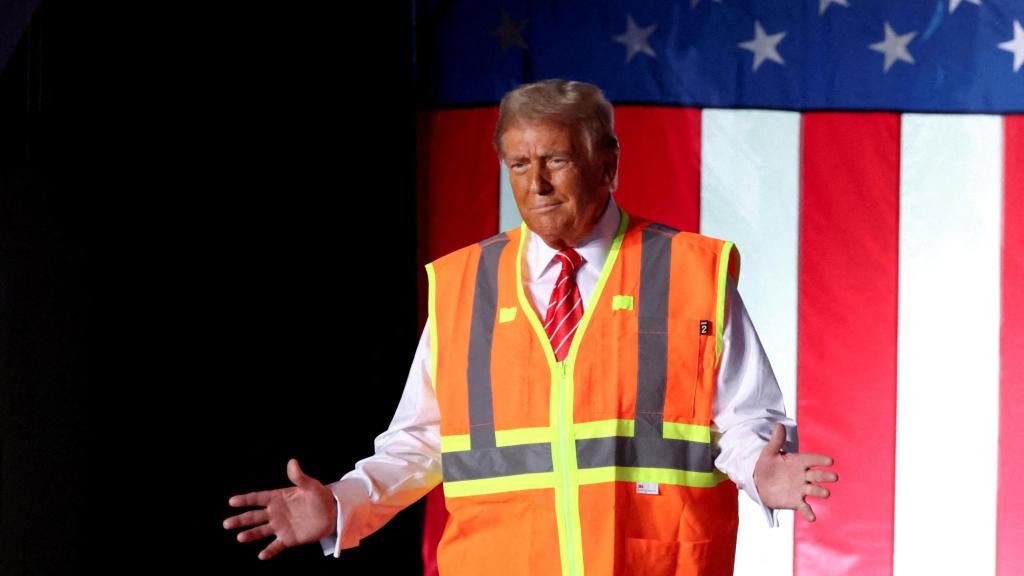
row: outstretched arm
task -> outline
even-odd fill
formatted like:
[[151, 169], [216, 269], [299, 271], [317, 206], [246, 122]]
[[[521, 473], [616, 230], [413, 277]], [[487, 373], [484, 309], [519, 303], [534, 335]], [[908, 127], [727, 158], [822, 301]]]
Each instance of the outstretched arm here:
[[[721, 435], [718, 441], [721, 451], [715, 462], [716, 466], [725, 473], [758, 504], [762, 506], [770, 525], [778, 526], [775, 509], [800, 509], [806, 518], [810, 507], [801, 498], [805, 495], [823, 497], [829, 492], [816, 484], [812, 489], [805, 488], [800, 473], [809, 472], [810, 483], [835, 482], [838, 478], [834, 473], [819, 470], [809, 471], [812, 466], [831, 466], [831, 458], [810, 458], [813, 463], [802, 469], [809, 459], [798, 453], [796, 422], [787, 417], [780, 388], [742, 299], [733, 281], [729, 279], [726, 284], [727, 290], [723, 346], [714, 409], [714, 423]], [[792, 495], [793, 490], [810, 490], [807, 494]]]

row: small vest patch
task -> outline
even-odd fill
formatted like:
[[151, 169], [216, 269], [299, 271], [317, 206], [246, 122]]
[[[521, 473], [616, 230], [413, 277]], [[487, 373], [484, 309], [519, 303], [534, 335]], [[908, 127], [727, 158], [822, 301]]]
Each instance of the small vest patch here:
[[636, 490], [638, 494], [650, 494], [655, 495], [659, 494], [659, 484], [652, 482], [637, 482]]
[[700, 335], [708, 335], [710, 332], [710, 327], [711, 323], [707, 320], [700, 320]]
[[515, 307], [503, 307], [499, 309], [499, 323], [505, 323], [510, 322], [515, 320], [516, 316], [517, 308]]
[[634, 298], [630, 295], [614, 295], [612, 299], [612, 311], [623, 310], [634, 310]]

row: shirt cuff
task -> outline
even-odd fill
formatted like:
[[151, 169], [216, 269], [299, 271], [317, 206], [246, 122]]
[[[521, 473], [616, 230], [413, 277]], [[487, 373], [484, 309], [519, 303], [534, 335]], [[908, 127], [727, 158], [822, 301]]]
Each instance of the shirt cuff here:
[[359, 478], [343, 479], [328, 485], [334, 496], [336, 504], [337, 516], [336, 526], [334, 531], [320, 540], [320, 544], [325, 555], [340, 557], [341, 550], [358, 546], [361, 538], [359, 527], [369, 508], [370, 499], [369, 490]]
[[763, 444], [756, 450], [750, 450], [746, 456], [740, 460], [737, 472], [740, 474], [739, 485], [754, 503], [762, 509], [769, 527], [779, 527], [777, 510], [764, 505], [761, 500], [753, 478], [754, 469], [761, 450], [763, 449]]
[[[754, 503], [762, 508], [769, 527], [779, 527], [778, 511], [765, 505], [762, 501], [753, 478], [754, 469], [767, 441], [761, 434], [754, 434], [749, 442], [745, 443], [742, 448], [734, 450], [732, 460], [727, 467], [718, 466], [726, 472], [738, 487], [744, 491]], [[798, 452], [798, 444], [795, 426], [791, 427], [787, 426], [787, 439], [783, 447], [785, 452]]]

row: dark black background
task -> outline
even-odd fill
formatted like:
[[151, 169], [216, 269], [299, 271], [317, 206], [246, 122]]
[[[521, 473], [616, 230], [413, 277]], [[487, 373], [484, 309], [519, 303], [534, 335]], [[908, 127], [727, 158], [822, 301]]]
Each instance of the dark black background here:
[[0, 81], [0, 574], [171, 573], [209, 569], [215, 573], [362, 574], [382, 570], [405, 575], [419, 573], [421, 504], [415, 505], [339, 560], [323, 557], [318, 546], [289, 550], [268, 563], [255, 559], [261, 545], [239, 543], [221, 528], [230, 494], [286, 485], [286, 460], [296, 456], [310, 475], [332, 482], [373, 451], [373, 438], [387, 427], [398, 400], [418, 338], [416, 284], [421, 273], [415, 250], [415, 118], [412, 9], [409, 2], [331, 3], [160, 3], [118, 8], [44, 0]]

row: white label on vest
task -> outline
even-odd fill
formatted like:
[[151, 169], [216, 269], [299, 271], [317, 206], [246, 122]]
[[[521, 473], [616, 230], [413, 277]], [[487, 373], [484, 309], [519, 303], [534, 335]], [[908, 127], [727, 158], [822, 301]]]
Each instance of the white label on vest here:
[[655, 495], [659, 494], [659, 484], [651, 482], [637, 482], [636, 490], [638, 494], [651, 494]]

